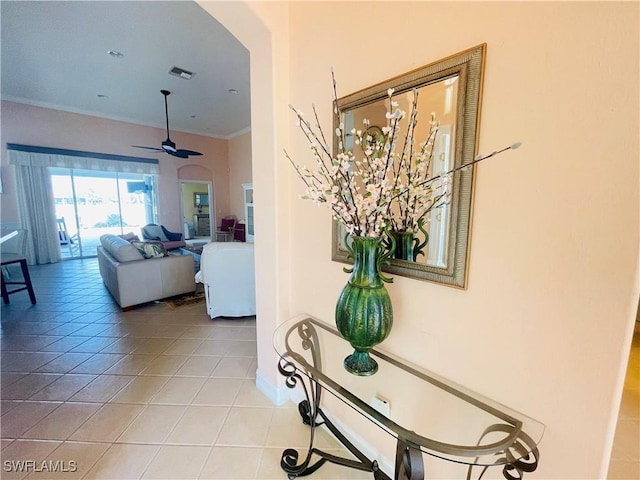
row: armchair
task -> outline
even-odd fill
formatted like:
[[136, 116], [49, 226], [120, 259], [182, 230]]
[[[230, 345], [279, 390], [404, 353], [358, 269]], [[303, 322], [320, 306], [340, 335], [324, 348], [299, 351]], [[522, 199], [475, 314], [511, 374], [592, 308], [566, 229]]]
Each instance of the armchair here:
[[163, 226], [159, 226], [155, 224], [149, 224], [141, 228], [143, 239], [149, 241], [158, 241], [162, 242], [166, 250], [178, 249], [187, 246], [182, 233], [177, 233], [169, 231]]
[[231, 215], [224, 217], [221, 221], [221, 225], [215, 229], [215, 240], [218, 241], [218, 238], [221, 237], [223, 241], [227, 241], [230, 237], [233, 241], [234, 235], [234, 230], [236, 225], [237, 219], [235, 215]]

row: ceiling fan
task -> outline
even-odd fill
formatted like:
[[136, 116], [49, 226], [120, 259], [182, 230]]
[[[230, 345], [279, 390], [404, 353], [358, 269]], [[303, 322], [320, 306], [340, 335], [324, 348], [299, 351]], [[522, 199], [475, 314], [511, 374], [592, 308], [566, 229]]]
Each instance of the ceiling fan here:
[[203, 154], [196, 151], [176, 148], [176, 144], [170, 139], [169, 130], [167, 99], [171, 92], [167, 90], [161, 90], [161, 92], [164, 96], [167, 135], [167, 139], [162, 142], [161, 148], [133, 145], [133, 147], [146, 149], [163, 152], [176, 157], [183, 158], [187, 158], [190, 156], [199, 156]]

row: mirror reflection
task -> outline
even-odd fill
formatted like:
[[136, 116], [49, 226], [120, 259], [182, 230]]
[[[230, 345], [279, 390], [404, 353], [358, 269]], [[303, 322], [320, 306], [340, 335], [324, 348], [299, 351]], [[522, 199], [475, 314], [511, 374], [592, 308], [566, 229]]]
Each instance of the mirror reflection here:
[[[454, 147], [455, 124], [458, 101], [458, 75], [420, 88], [417, 102], [418, 120], [415, 130], [415, 139], [426, 140], [430, 134], [429, 116], [434, 115], [439, 125], [433, 152], [433, 160], [430, 164], [428, 176], [433, 177], [453, 169], [452, 154]], [[451, 211], [449, 204], [443, 203], [440, 207], [433, 209], [424, 216], [422, 228], [411, 229], [402, 221], [404, 217], [398, 210], [398, 206], [394, 205], [396, 213], [392, 227], [392, 231], [413, 233], [408, 249], [394, 248], [394, 258], [440, 267], [446, 267], [447, 258], [446, 254], [449, 235]], [[370, 125], [365, 132], [373, 139], [382, 135], [382, 128], [387, 122], [385, 115], [389, 109], [389, 99], [382, 99], [361, 107], [341, 112], [346, 131], [350, 132], [353, 128], [358, 129], [366, 122]], [[414, 96], [412, 91], [393, 96], [400, 110], [411, 113]], [[368, 145], [354, 145], [354, 135], [347, 133], [345, 145], [347, 149], [353, 151], [357, 160], [363, 157], [362, 152]], [[409, 115], [400, 121], [399, 132], [407, 132]], [[402, 243], [402, 238], [395, 238], [396, 244]]]
[[[418, 121], [413, 135], [417, 142], [426, 141], [430, 134], [430, 122], [432, 113], [439, 125], [433, 144], [433, 152], [427, 177], [434, 177], [472, 161], [475, 154], [475, 144], [482, 75], [482, 68], [485, 44], [345, 97], [338, 100], [338, 112], [334, 119], [336, 125], [343, 124], [345, 132], [362, 129], [366, 132], [365, 138], [377, 138], [387, 124], [386, 114], [389, 110], [388, 88], [394, 88], [393, 101], [398, 103], [397, 108], [408, 113], [401, 121], [399, 142], [403, 140], [409, 124], [415, 89], [418, 93], [417, 101]], [[443, 202], [426, 214], [417, 227], [410, 228], [401, 212], [397, 212], [395, 225], [390, 226], [394, 232], [406, 232], [401, 235], [393, 233], [396, 245], [391, 265], [384, 270], [393, 273], [465, 288], [473, 167], [465, 171], [456, 171], [450, 178], [450, 195], [447, 202]], [[334, 221], [333, 260], [348, 261], [344, 229]], [[361, 157], [366, 145], [357, 145], [352, 134], [347, 133], [344, 140], [346, 149]]]

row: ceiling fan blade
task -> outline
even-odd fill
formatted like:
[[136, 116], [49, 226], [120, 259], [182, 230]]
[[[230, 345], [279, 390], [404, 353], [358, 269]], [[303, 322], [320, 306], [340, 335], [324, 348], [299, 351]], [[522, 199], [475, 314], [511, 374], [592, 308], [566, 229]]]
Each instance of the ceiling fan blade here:
[[189, 157], [189, 155], [183, 151], [181, 150], [176, 150], [175, 152], [169, 151], [164, 151], [168, 154], [176, 157], [185, 159]]
[[191, 156], [198, 156], [203, 155], [202, 153], [195, 151], [183, 149], [176, 149], [175, 143], [170, 139], [168, 113], [168, 104], [167, 97], [172, 93], [167, 90], [160, 90], [164, 97], [167, 138], [166, 140], [162, 142], [162, 148], [159, 148], [133, 145], [133, 147], [163, 152], [176, 157], [185, 159]]
[[200, 152], [189, 150], [183, 149], [179, 149], [176, 151], [187, 155], [188, 156], [199, 156], [204, 155]]
[[145, 149], [157, 151], [163, 151], [161, 148], [151, 147], [135, 145], [132, 145], [132, 147]]

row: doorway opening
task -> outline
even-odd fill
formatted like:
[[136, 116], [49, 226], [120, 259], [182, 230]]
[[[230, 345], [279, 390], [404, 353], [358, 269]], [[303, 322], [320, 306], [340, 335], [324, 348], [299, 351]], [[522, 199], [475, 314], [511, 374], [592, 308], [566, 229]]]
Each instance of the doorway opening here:
[[183, 223], [184, 236], [185, 240], [201, 239], [210, 243], [213, 231], [212, 229], [215, 224], [213, 198], [213, 188], [211, 182], [182, 180], [180, 183], [181, 197], [181, 208]]

